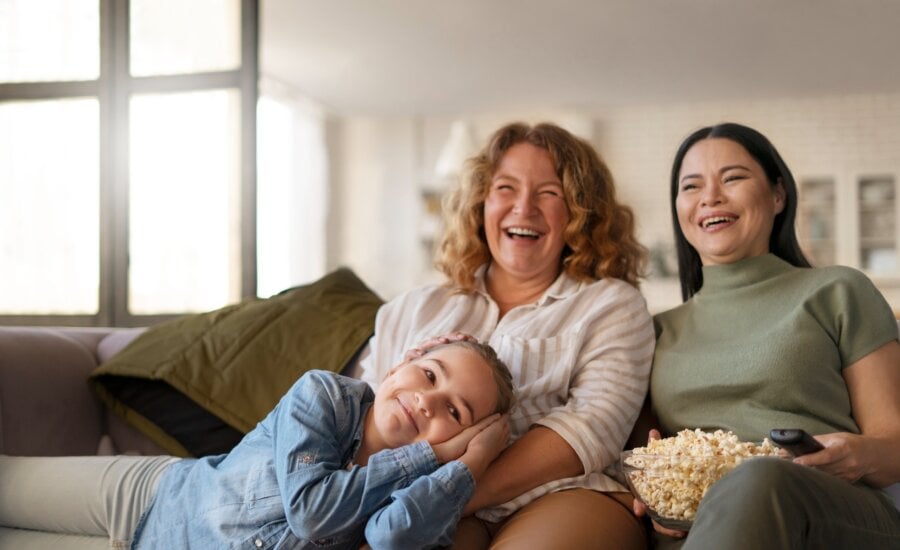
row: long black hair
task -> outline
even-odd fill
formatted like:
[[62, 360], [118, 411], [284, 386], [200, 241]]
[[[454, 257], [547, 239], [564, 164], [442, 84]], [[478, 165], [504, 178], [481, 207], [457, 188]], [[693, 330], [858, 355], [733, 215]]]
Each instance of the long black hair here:
[[686, 301], [702, 288], [703, 281], [701, 260], [696, 250], [689, 244], [679, 224], [676, 206], [676, 201], [679, 189], [678, 180], [684, 157], [692, 146], [703, 139], [716, 138], [728, 139], [742, 146], [762, 167], [770, 184], [774, 186], [781, 182], [785, 191], [785, 207], [775, 218], [769, 244], [770, 252], [797, 267], [810, 267], [810, 263], [801, 250], [795, 233], [795, 222], [797, 206], [797, 188], [793, 175], [772, 143], [761, 133], [751, 128], [735, 123], [721, 123], [714, 126], [705, 127], [694, 132], [683, 141], [676, 154], [672, 166], [670, 196], [680, 280], [683, 300]]

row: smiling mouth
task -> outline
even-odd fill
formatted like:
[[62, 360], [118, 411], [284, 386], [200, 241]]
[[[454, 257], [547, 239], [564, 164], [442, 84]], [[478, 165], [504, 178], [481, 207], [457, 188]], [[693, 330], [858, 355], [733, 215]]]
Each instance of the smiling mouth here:
[[420, 431], [413, 415], [405, 405], [402, 400], [398, 397], [397, 400], [403, 412], [415, 430], [418, 435]]
[[510, 227], [505, 230], [508, 237], [515, 239], [524, 239], [537, 240], [541, 235], [536, 231], [531, 229], [520, 227]]
[[700, 225], [703, 229], [707, 229], [711, 227], [717, 226], [722, 224], [731, 223], [737, 220], [737, 217], [725, 216], [715, 216], [703, 220]]

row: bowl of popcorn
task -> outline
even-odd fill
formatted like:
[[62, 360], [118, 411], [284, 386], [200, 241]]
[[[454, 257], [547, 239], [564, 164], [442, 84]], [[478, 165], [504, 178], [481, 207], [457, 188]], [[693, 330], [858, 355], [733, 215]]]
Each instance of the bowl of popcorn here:
[[650, 441], [647, 446], [623, 452], [619, 465], [632, 493], [647, 506], [650, 517], [664, 527], [681, 530], [689, 530], [700, 502], [710, 487], [723, 476], [745, 460], [763, 456], [786, 456], [783, 452], [766, 438], [761, 444], [740, 441], [733, 433], [720, 430], [708, 433], [698, 429], [681, 431], [676, 436]]

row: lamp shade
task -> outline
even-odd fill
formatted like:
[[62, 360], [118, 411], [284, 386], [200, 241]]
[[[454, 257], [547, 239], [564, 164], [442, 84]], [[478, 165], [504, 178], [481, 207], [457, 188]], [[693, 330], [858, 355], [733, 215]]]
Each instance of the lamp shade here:
[[476, 151], [476, 145], [470, 125], [466, 121], [458, 120], [452, 123], [448, 139], [441, 150], [435, 168], [435, 175], [439, 182], [458, 176], [465, 162]]

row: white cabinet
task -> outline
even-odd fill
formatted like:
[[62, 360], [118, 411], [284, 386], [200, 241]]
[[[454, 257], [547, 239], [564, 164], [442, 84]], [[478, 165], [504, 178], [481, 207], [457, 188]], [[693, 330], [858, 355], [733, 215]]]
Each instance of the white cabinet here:
[[890, 283], [900, 283], [900, 238], [897, 220], [900, 215], [897, 198], [897, 178], [892, 174], [855, 175], [844, 178], [822, 177], [800, 179], [799, 184], [800, 198], [797, 217], [798, 238], [803, 249], [813, 264], [820, 266], [836, 264], [850, 265], [864, 271], [874, 279]]
[[858, 249], [860, 267], [874, 276], [897, 275], [898, 269], [897, 206], [896, 180], [893, 176], [860, 177], [857, 188], [858, 196], [859, 228]]

